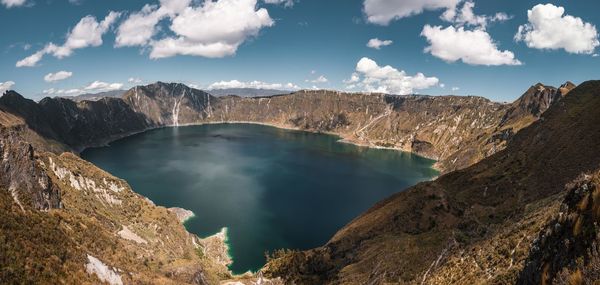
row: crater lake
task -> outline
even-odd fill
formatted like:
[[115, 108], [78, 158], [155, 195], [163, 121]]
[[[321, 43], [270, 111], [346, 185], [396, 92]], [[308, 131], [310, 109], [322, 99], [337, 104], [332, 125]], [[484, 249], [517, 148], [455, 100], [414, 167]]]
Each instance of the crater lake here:
[[88, 149], [82, 153], [82, 157], [118, 177], [126, 180], [134, 190], [161, 206], [186, 208], [196, 215], [185, 223], [187, 230], [202, 237], [214, 235], [224, 227], [228, 229], [229, 253], [233, 260], [230, 268], [235, 273], [259, 270], [266, 262], [265, 253], [278, 249], [309, 249], [324, 244], [343, 226], [381, 200], [421, 181], [429, 180], [438, 174], [431, 166], [435, 162], [409, 153], [392, 150], [368, 148], [340, 142], [337, 136], [289, 130], [254, 124], [212, 124], [206, 125], [156, 129], [118, 140], [105, 147]]

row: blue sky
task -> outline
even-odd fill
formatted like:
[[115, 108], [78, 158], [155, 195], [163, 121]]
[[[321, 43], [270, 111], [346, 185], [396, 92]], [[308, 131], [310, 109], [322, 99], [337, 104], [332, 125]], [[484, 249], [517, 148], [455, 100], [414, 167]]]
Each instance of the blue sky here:
[[[30, 98], [101, 91], [160, 81], [188, 83], [201, 88], [234, 86], [262, 86], [285, 89], [304, 88], [321, 88], [355, 91], [380, 91], [399, 94], [413, 93], [437, 95], [479, 95], [498, 101], [513, 101], [530, 85], [540, 82], [551, 85], [559, 85], [568, 80], [578, 83], [590, 79], [598, 79], [600, 62], [596, 24], [600, 23], [599, 2], [586, 0], [553, 1], [431, 0], [295, 0], [214, 0], [210, 3], [200, 0], [126, 1], [114, 0], [0, 0], [0, 85], [0, 89], [9, 87]], [[141, 40], [142, 32], [122, 28], [136, 13], [157, 24], [148, 26], [156, 32]], [[79, 35], [75, 27], [88, 15], [96, 17], [85, 20], [94, 30], [81, 29]], [[393, 43], [375, 48], [366, 46], [374, 38]], [[44, 53], [39, 60], [26, 59], [37, 52]], [[141, 12], [145, 4], [154, 5]], [[535, 13], [528, 17], [528, 9]], [[515, 37], [521, 25], [521, 33]]]

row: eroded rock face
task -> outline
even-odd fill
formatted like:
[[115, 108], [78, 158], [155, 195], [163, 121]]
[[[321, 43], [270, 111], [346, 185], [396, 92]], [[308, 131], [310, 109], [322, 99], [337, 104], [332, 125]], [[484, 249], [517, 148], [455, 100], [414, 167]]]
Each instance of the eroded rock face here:
[[437, 167], [445, 172], [466, 167], [504, 148], [514, 133], [535, 121], [551, 105], [559, 101], [573, 86], [566, 84], [559, 89], [539, 84], [530, 88], [519, 100], [511, 104], [496, 103], [480, 97], [448, 96], [394, 96], [379, 94], [354, 94], [330, 91], [301, 91], [290, 94], [255, 98], [243, 98], [235, 96], [214, 97], [204, 92], [179, 84], [159, 83], [133, 88], [122, 97], [136, 112], [145, 114], [150, 125], [182, 125], [221, 122], [251, 122], [268, 124], [279, 127], [337, 134], [346, 141], [366, 146], [396, 148], [438, 160]]
[[51, 180], [42, 166], [35, 153], [32, 145], [24, 141], [18, 134], [18, 130], [10, 128], [3, 128], [0, 132], [0, 152], [2, 156], [0, 163], [0, 187], [8, 190], [17, 204], [24, 210], [24, 204], [39, 210], [47, 210], [61, 207], [61, 195], [60, 190]]
[[73, 150], [77, 151], [85, 147], [101, 145], [120, 137], [145, 130], [153, 126], [146, 122], [144, 115], [135, 112], [120, 98], [104, 98], [97, 101], [85, 101], [77, 102], [62, 98], [46, 98], [37, 103], [25, 98], [13, 91], [10, 91], [0, 98], [0, 110], [22, 118], [28, 127], [47, 139], [55, 140], [68, 146]]

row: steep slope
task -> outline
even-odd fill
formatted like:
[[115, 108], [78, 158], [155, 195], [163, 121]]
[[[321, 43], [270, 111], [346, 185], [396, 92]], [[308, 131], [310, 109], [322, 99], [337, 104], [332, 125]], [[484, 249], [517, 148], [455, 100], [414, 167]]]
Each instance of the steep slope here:
[[196, 124], [220, 122], [249, 122], [262, 123], [281, 127], [336, 134], [346, 141], [362, 145], [395, 148], [439, 160], [437, 167], [445, 172], [466, 167], [502, 149], [517, 131], [535, 121], [549, 106], [559, 101], [573, 86], [567, 85], [559, 89], [539, 84], [529, 89], [519, 100], [512, 104], [495, 103], [480, 97], [440, 96], [400, 96], [357, 94], [326, 91], [300, 91], [293, 94], [253, 98], [241, 98], [237, 96], [214, 97], [205, 92], [187, 87], [181, 84], [168, 84], [159, 82], [151, 85], [134, 88], [126, 93], [123, 98], [135, 112], [143, 114], [147, 117], [147, 124], [156, 126]]
[[525, 262], [525, 266], [519, 277], [517, 284], [583, 284], [583, 280], [600, 280], [600, 254], [598, 246], [600, 239], [600, 231], [598, 224], [600, 217], [600, 172], [597, 171], [589, 175], [583, 175], [567, 187], [568, 191], [557, 215], [545, 225], [533, 242], [528, 258]]
[[[312, 284], [319, 282], [342, 284], [394, 282], [399, 283], [413, 283], [430, 282], [429, 276], [435, 275], [455, 257], [466, 254], [471, 258], [477, 259], [476, 252], [467, 252], [479, 246], [491, 247], [494, 243], [482, 244], [506, 234], [506, 225], [528, 224], [534, 221], [532, 227], [526, 226], [522, 233], [533, 232], [544, 223], [534, 217], [547, 217], [552, 214], [543, 210], [555, 208], [565, 184], [573, 180], [582, 173], [593, 171], [600, 166], [600, 150], [597, 145], [600, 138], [600, 81], [590, 81], [582, 84], [542, 115], [541, 119], [516, 134], [505, 150], [499, 152], [468, 168], [445, 175], [432, 182], [422, 183], [382, 201], [339, 231], [325, 246], [310, 251], [281, 253], [264, 268], [269, 275], [282, 277], [300, 284]], [[482, 283], [491, 283], [513, 280], [523, 264], [523, 259], [505, 263], [517, 268], [511, 271], [501, 270], [484, 273]], [[440, 278], [434, 283], [443, 284], [452, 283], [452, 279]], [[509, 254], [492, 256], [498, 260], [509, 260]], [[519, 257], [523, 258], [528, 248], [521, 248]]]
[[38, 151], [22, 137], [25, 122], [13, 115], [0, 112], [0, 151], [2, 155], [0, 167], [0, 217], [3, 221], [0, 227], [0, 280], [7, 284], [98, 284], [104, 281], [113, 284], [153, 283], [158, 284], [213, 284], [230, 276], [225, 266], [228, 262], [222, 236], [217, 236], [203, 240], [187, 232], [174, 213], [151, 202], [132, 191], [125, 181], [118, 179], [70, 153], [58, 155], [44, 151]]
[[123, 95], [124, 101], [136, 112], [145, 115], [147, 123], [156, 126], [175, 126], [200, 122], [210, 119], [212, 114], [211, 101], [216, 101], [216, 98], [206, 92], [188, 87], [182, 84], [157, 82], [156, 84], [135, 87]]
[[132, 133], [142, 131], [152, 126], [147, 123], [144, 115], [135, 112], [122, 100], [118, 98], [104, 98], [97, 101], [87, 101], [77, 102], [62, 98], [45, 98], [38, 103], [28, 99], [13, 91], [9, 91], [0, 98], [0, 110], [21, 118], [25, 121], [28, 127], [46, 139], [60, 142], [75, 150], [91, 146], [103, 144]]

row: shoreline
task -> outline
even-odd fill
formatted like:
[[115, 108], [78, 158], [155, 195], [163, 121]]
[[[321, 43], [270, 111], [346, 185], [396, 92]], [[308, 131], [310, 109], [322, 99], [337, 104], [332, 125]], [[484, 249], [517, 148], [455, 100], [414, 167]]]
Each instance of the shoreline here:
[[[442, 174], [443, 170], [437, 167], [439, 160], [428, 156], [403, 149], [399, 147], [392, 147], [380, 146], [370, 143], [359, 142], [350, 138], [345, 137], [338, 133], [332, 132], [321, 132], [301, 129], [273, 123], [269, 123], [250, 121], [212, 121], [210, 122], [204, 122], [159, 126], [147, 128], [143, 130], [126, 133], [119, 135], [112, 136], [99, 143], [79, 147], [73, 150], [80, 156], [86, 149], [95, 148], [108, 147], [113, 142], [142, 133], [159, 129], [168, 128], [184, 127], [195, 126], [227, 124], [242, 124], [259, 125], [271, 127], [279, 129], [297, 131], [318, 134], [332, 135], [338, 138], [337, 142], [354, 145], [359, 147], [363, 147], [375, 149], [380, 149], [397, 151], [406, 153], [433, 161], [433, 162], [430, 168]], [[440, 176], [439, 175], [431, 179], [432, 180]]]

